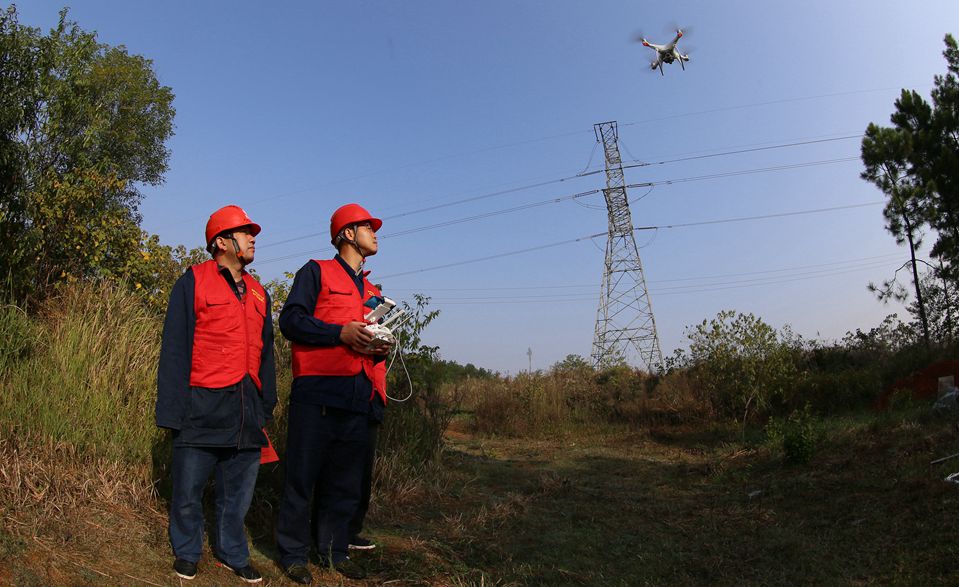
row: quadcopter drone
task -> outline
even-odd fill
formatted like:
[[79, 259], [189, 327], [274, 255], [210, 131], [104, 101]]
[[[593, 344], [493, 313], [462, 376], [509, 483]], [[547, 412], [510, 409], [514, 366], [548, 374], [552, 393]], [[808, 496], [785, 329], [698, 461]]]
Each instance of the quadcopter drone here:
[[681, 53], [676, 47], [679, 40], [684, 36], [683, 30], [676, 28], [676, 35], [672, 41], [665, 45], [660, 45], [648, 42], [646, 38], [641, 35], [637, 35], [636, 41], [641, 42], [643, 46], [648, 47], [656, 51], [656, 59], [650, 63], [650, 70], [660, 69], [660, 74], [664, 76], [663, 63], [670, 64], [678, 60], [683, 70], [685, 70], [684, 62], [691, 60], [689, 55]]

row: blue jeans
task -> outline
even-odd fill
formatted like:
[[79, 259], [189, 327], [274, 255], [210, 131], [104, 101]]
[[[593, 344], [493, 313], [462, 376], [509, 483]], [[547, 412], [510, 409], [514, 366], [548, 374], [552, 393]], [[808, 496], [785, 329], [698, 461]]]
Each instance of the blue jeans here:
[[306, 564], [311, 541], [311, 500], [315, 493], [317, 517], [314, 537], [321, 563], [336, 563], [346, 559], [349, 536], [348, 527], [361, 499], [361, 487], [369, 440], [368, 415], [318, 405], [291, 403], [288, 415], [288, 440], [285, 458], [286, 474], [277, 520], [277, 541], [281, 566], [286, 567], [296, 564]]
[[173, 488], [169, 516], [169, 535], [175, 556], [194, 563], [200, 560], [202, 552], [203, 524], [202, 496], [204, 487], [211, 474], [215, 472], [215, 556], [234, 569], [248, 565], [249, 553], [244, 526], [244, 519], [251, 502], [259, 465], [260, 449], [239, 450], [232, 448], [173, 447], [172, 478]]

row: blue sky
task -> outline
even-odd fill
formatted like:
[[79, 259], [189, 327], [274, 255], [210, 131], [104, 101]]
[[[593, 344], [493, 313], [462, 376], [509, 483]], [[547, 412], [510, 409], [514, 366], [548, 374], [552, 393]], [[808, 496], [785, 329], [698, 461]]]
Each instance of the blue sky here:
[[[959, 4], [953, 1], [667, 2], [564, 1], [402, 2], [76, 1], [70, 16], [101, 39], [152, 59], [159, 79], [176, 93], [176, 130], [165, 184], [144, 189], [143, 226], [167, 244], [199, 246], [208, 213], [226, 203], [241, 204], [262, 227], [254, 266], [267, 280], [333, 253], [326, 235], [331, 211], [356, 200], [384, 219], [380, 253], [367, 264], [388, 296], [408, 301], [419, 291], [442, 313], [424, 336], [446, 358], [514, 374], [529, 367], [544, 369], [571, 353], [590, 356], [606, 240], [599, 238], [540, 248], [607, 230], [602, 194], [501, 212], [603, 187], [603, 174], [575, 178], [584, 168], [602, 169], [602, 150], [594, 151], [594, 123], [618, 120], [623, 159], [652, 162], [687, 159], [626, 170], [629, 183], [721, 176], [629, 190], [634, 225], [664, 226], [879, 202], [883, 194], [859, 178], [859, 138], [869, 121], [886, 124], [901, 87], [928, 93], [935, 75], [945, 72], [942, 37], [959, 25]], [[887, 279], [909, 256], [884, 229], [880, 204], [821, 213], [636, 232], [664, 353], [686, 345], [685, 328], [726, 309], [755, 313], [774, 326], [789, 324], [801, 335], [830, 340], [856, 328], [870, 328], [899, 306], [882, 306], [866, 289], [866, 283]], [[651, 41], [666, 42], [671, 24], [693, 27], [680, 47], [694, 47], [686, 72], [667, 65], [665, 77], [647, 70], [653, 53], [630, 39], [640, 29]], [[50, 28], [62, 3], [32, 0], [18, 6], [23, 24]], [[812, 144], [695, 159], [690, 157], [808, 141]]]

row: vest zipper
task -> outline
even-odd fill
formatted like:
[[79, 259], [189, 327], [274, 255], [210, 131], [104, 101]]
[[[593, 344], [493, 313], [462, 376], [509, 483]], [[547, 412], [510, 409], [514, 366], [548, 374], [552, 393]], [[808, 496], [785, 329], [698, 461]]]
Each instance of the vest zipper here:
[[246, 368], [242, 378], [238, 386], [238, 391], [240, 395], [241, 412], [240, 417], [240, 424], [238, 432], [237, 449], [240, 450], [241, 446], [245, 415], [244, 386], [243, 382], [250, 371], [249, 356], [249, 345], [247, 315], [247, 311], [246, 304], [248, 300], [246, 294], [237, 300], [240, 306], [243, 329], [244, 352]]

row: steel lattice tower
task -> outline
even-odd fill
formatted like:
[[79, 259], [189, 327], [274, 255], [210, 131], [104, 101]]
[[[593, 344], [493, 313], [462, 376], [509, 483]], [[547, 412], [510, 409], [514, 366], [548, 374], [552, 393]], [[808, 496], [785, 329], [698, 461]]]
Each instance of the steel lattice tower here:
[[617, 123], [613, 121], [593, 125], [597, 141], [603, 144], [605, 155], [607, 186], [604, 190], [608, 213], [609, 228], [605, 257], [605, 268], [603, 276], [592, 351], [592, 363], [600, 368], [626, 360], [630, 344], [651, 372], [663, 370], [663, 361], [652, 309], [643, 269], [635, 240], [624, 175], [618, 145]]

